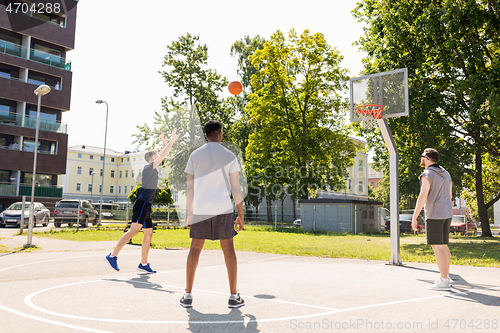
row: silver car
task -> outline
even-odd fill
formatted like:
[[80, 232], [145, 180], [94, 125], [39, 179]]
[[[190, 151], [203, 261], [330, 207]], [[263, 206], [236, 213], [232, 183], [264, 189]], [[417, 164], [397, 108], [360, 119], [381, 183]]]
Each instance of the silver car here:
[[[14, 225], [20, 227], [21, 216], [22, 206], [22, 202], [15, 202], [0, 214], [0, 226], [3, 227], [7, 225]], [[33, 227], [35, 227], [37, 223], [42, 224], [44, 227], [48, 225], [50, 218], [50, 211], [43, 204], [38, 202], [34, 202], [34, 222]], [[25, 204], [24, 221], [24, 225], [27, 226], [29, 221], [30, 204], [29, 202]]]

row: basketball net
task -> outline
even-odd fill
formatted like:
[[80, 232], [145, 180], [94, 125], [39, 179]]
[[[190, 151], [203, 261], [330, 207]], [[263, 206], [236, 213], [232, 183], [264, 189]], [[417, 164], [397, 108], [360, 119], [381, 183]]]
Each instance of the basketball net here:
[[382, 118], [382, 114], [383, 110], [382, 106], [375, 104], [366, 104], [364, 105], [360, 105], [355, 107], [357, 113], [361, 116], [370, 116], [373, 118], [371, 119], [367, 119], [362, 121], [361, 126], [364, 129], [373, 129], [377, 127], [377, 123], [376, 120]]

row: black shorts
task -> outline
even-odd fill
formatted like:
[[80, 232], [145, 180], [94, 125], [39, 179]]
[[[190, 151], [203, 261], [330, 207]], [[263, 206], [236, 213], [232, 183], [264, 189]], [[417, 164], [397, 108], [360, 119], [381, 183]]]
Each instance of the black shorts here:
[[426, 219], [426, 236], [428, 245], [438, 245], [449, 244], [449, 235], [451, 220], [453, 219], [450, 218], [446, 219]]
[[[199, 239], [208, 239], [212, 240], [225, 239], [233, 238], [237, 233], [234, 228], [234, 224], [233, 213], [229, 213], [215, 216], [205, 219], [199, 216], [193, 216], [193, 222], [190, 227], [190, 238]], [[200, 222], [195, 222], [198, 220]]]
[[134, 204], [133, 209], [132, 223], [136, 222], [142, 225], [142, 228], [153, 228], [153, 224], [150, 216], [152, 211], [150, 202], [145, 201], [141, 200], [137, 200]]

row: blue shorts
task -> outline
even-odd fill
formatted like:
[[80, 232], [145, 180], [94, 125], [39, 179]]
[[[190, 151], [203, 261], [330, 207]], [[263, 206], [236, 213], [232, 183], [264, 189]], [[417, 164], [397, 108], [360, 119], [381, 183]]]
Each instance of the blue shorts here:
[[151, 207], [151, 203], [141, 200], [137, 200], [134, 204], [133, 209], [132, 223], [138, 223], [142, 225], [142, 228], [153, 228], [153, 224], [150, 216], [152, 211]]

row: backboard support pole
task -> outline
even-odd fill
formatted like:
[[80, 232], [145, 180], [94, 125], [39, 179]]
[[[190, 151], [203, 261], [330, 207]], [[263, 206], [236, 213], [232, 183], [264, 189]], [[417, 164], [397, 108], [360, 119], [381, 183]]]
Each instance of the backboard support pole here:
[[400, 257], [400, 237], [399, 214], [399, 189], [398, 184], [399, 176], [398, 163], [399, 165], [398, 155], [398, 151], [393, 138], [391, 131], [385, 118], [376, 120], [380, 129], [389, 153], [390, 170], [390, 227], [391, 249], [391, 255], [389, 263], [391, 265], [402, 266], [403, 264]]

